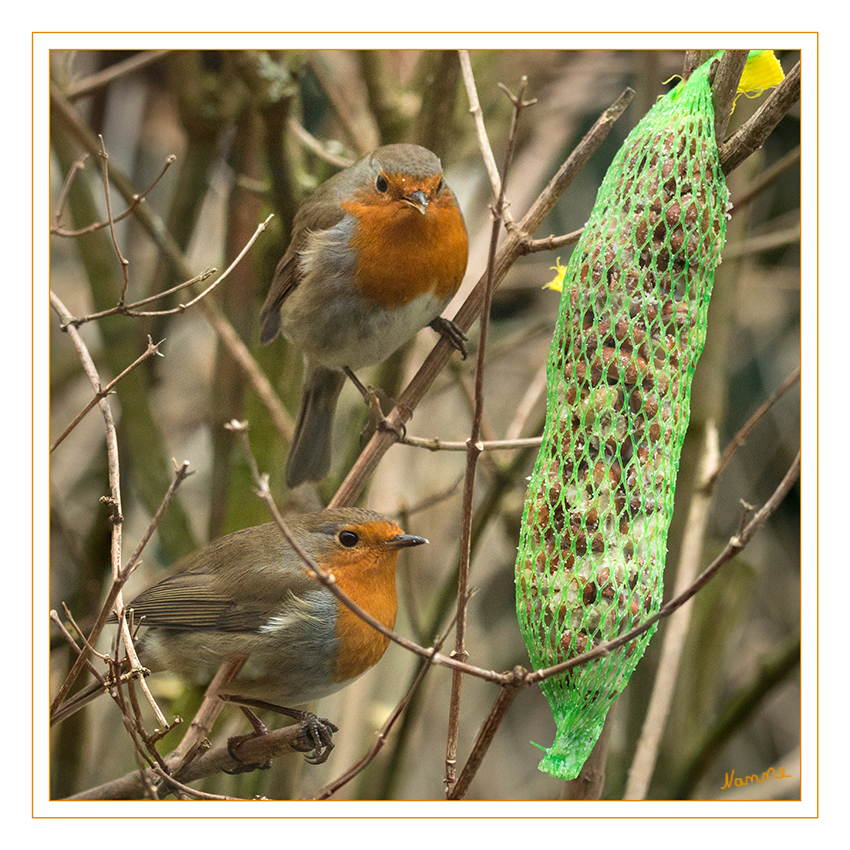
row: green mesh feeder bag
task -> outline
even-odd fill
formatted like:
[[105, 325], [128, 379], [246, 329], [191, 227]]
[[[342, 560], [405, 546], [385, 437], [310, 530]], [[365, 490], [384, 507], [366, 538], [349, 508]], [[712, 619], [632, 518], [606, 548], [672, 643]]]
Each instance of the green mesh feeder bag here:
[[[562, 293], [558, 320], [547, 364], [548, 400], [543, 442], [527, 489], [516, 569], [517, 614], [534, 669], [558, 665], [621, 635], [658, 611], [662, 600], [662, 577], [678, 464], [688, 422], [691, 379], [704, 344], [710, 293], [724, 238], [729, 197], [717, 154], [708, 62], [660, 100], [629, 135], [608, 170], [583, 233], [565, 268], [559, 266]], [[577, 776], [601, 732], [607, 712], [624, 687], [650, 640], [652, 629], [616, 651], [541, 682], [557, 725], [556, 738], [539, 766], [564, 781]]]

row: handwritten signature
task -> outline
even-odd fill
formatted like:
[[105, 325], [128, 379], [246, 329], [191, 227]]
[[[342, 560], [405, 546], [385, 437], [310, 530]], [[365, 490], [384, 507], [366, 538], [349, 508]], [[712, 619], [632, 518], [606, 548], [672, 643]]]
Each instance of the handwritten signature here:
[[771, 767], [760, 775], [756, 774], [752, 774], [745, 777], [736, 777], [734, 768], [731, 773], [725, 773], [725, 781], [721, 788], [723, 790], [733, 787], [743, 787], [755, 783], [762, 783], [772, 779], [794, 778], [790, 774], [786, 774], [784, 768], [780, 767], [778, 771]]

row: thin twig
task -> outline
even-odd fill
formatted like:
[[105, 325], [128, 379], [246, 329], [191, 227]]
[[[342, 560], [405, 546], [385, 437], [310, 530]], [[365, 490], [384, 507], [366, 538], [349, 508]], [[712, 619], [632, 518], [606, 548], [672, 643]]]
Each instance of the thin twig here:
[[265, 220], [258, 225], [254, 233], [239, 253], [216, 281], [211, 284], [208, 288], [188, 301], [168, 310], [158, 311], [151, 313], [137, 313], [144, 316], [155, 315], [159, 316], [182, 312], [197, 303], [214, 289], [229, 276], [234, 269], [244, 257], [262, 232], [264, 232], [273, 216], [271, 213]]
[[[172, 459], [174, 475], [168, 490], [161, 501], [147, 528], [137, 544], [136, 548], [120, 572], [119, 578], [125, 582], [137, 567], [144, 549], [147, 545], [180, 485], [186, 478], [193, 474], [189, 469], [189, 461], [184, 461], [179, 464]], [[117, 611], [119, 617], [122, 611]]]
[[[433, 452], [442, 451], [469, 451], [468, 441], [446, 441], [439, 438], [422, 438], [406, 434], [399, 442], [404, 445], [426, 449]], [[539, 446], [543, 437], [537, 437], [482, 441], [477, 442], [478, 452], [509, 450]]]
[[491, 185], [494, 200], [499, 198], [501, 194], [501, 177], [488, 138], [472, 70], [468, 51], [464, 50], [458, 51], [462, 77], [470, 104], [469, 111], [473, 118], [473, 124], [478, 144]]
[[528, 240], [523, 247], [523, 253], [528, 254], [554, 250], [574, 244], [578, 242], [583, 232], [584, 228], [582, 228], [560, 236], [551, 235], [543, 238]]
[[95, 405], [108, 396], [120, 380], [147, 359], [155, 354], [161, 356], [159, 349], [164, 339], [154, 345], [149, 335], [147, 349], [141, 356], [104, 387], [96, 391], [94, 396], [83, 409], [65, 429], [50, 447], [50, 454], [56, 449]]
[[124, 303], [129, 286], [129, 262], [123, 255], [118, 243], [112, 211], [108, 161], [109, 157], [105, 147], [103, 137], [99, 134], [100, 146], [99, 154], [101, 161], [101, 174], [106, 205], [108, 225], [113, 246], [122, 270], [123, 282], [119, 300], [120, 305]]
[[321, 159], [341, 169], [348, 167], [354, 163], [354, 158], [335, 153], [301, 125], [295, 118], [290, 116], [287, 120], [287, 126], [300, 143], [314, 153]]
[[[67, 325], [78, 326], [110, 316], [114, 315], [137, 316], [135, 317], [145, 316], [164, 315], [170, 312], [176, 312], [180, 309], [159, 312], [137, 312], [138, 307], [163, 299], [174, 293], [190, 287], [205, 280], [218, 270], [212, 266], [189, 280], [180, 283], [166, 290], [144, 298], [130, 304], [119, 304], [113, 307], [94, 313], [72, 318], [67, 324], [60, 327], [64, 330]], [[181, 309], [185, 309], [187, 305], [183, 305]]]
[[[50, 614], [50, 619], [59, 630], [62, 636], [78, 656], [81, 652], [81, 649], [60, 618], [57, 611], [51, 609]], [[107, 683], [95, 666], [90, 660], [87, 660], [87, 666], [90, 672], [101, 684], [105, 688]], [[67, 607], [63, 604], [65, 614], [84, 643], [85, 641], [85, 636], [81, 629], [75, 621]], [[100, 655], [94, 648], [90, 649], [91, 654]]]
[[[475, 378], [474, 406], [472, 428], [467, 444], [467, 459], [462, 516], [457, 598], [458, 604], [453, 657], [464, 661], [468, 657], [465, 646], [469, 571], [471, 556], [471, 533], [475, 475], [480, 450], [480, 437], [484, 403], [483, 382], [487, 335], [492, 298], [495, 287], [494, 268], [499, 235], [504, 219], [508, 175], [516, 144], [520, 112], [531, 103], [523, 100], [528, 78], [521, 77], [519, 94], [515, 96], [508, 93], [513, 105], [512, 117], [499, 192], [494, 210], [487, 266], [485, 295], [480, 320], [480, 333]], [[460, 718], [460, 701], [463, 675], [455, 669], [452, 678], [446, 758], [446, 787], [450, 790], [456, 779], [455, 770]]]
[[147, 188], [134, 195], [125, 211], [109, 220], [102, 222], [96, 222], [78, 229], [71, 230], [61, 227], [60, 221], [72, 179], [78, 170], [82, 169], [84, 160], [88, 157], [88, 153], [83, 155], [70, 170], [58, 202], [55, 217], [55, 225], [50, 229], [50, 233], [61, 237], [74, 238], [102, 229], [113, 223], [119, 222], [133, 214], [137, 206], [144, 202], [146, 197], [162, 178], [167, 170], [176, 160], [176, 155], [168, 155], [160, 172]]
[[66, 94], [71, 101], [93, 93], [109, 85], [121, 77], [138, 71], [158, 61], [172, 51], [165, 49], [140, 52], [97, 73], [89, 75], [77, 81], [69, 83]]
[[454, 800], [462, 799], [465, 795], [473, 778], [477, 772], [502, 720], [524, 684], [527, 673], [522, 667], [517, 667], [513, 672], [515, 678], [514, 682], [503, 684], [495, 702], [476, 738], [470, 755], [456, 781], [447, 786], [447, 799]]
[[[137, 727], [141, 733], [143, 727], [140, 720], [140, 715], [133, 688], [134, 682], [137, 681], [143, 692], [147, 701], [154, 713], [157, 723], [162, 727], [168, 727], [168, 722], [150, 690], [144, 676], [128, 682], [128, 690], [134, 706], [134, 714]], [[120, 634], [125, 649], [127, 661], [131, 669], [138, 669], [142, 667], [126, 617], [120, 616], [119, 621]]]
[[[112, 525], [110, 554], [113, 577], [120, 572], [123, 516], [121, 506], [119, 459], [116, 428], [110, 405], [107, 398], [101, 398], [98, 403], [104, 417], [110, 494], [108, 499], [112, 509]], [[69, 327], [67, 331], [76, 349], [83, 368], [95, 392], [99, 391], [101, 382], [92, 357], [85, 343], [76, 328]], [[90, 637], [72, 666], [51, 707], [51, 713], [57, 708], [67, 695], [88, 660], [88, 649], [96, 640], [99, 629], [94, 637]], [[71, 318], [68, 310], [55, 293], [50, 292], [51, 305], [62, 321]]]
[[799, 365], [785, 380], [780, 387], [775, 390], [752, 415], [738, 431], [724, 450], [714, 472], [707, 480], [704, 486], [707, 491], [712, 491], [719, 476], [729, 463], [737, 449], [744, 445], [747, 437], [760, 420], [785, 394], [799, 382], [801, 373]]
[[84, 169], [85, 160], [89, 157], [85, 152], [79, 159], [75, 161], [69, 169], [58, 197], [56, 209], [54, 216], [55, 224], [52, 232], [58, 231], [60, 222], [71, 186], [78, 172]]
[[145, 298], [128, 305], [121, 302], [114, 307], [94, 314], [73, 318], [69, 324], [79, 325], [108, 316], [118, 314], [130, 317], [147, 317], [171, 315], [184, 312], [206, 297], [224, 281], [234, 270], [260, 235], [267, 227], [274, 214], [272, 214], [259, 224], [254, 233], [239, 253], [221, 275], [205, 289], [188, 300], [168, 309], [155, 311], [139, 311], [138, 307], [161, 299], [204, 280], [216, 271], [216, 268], [209, 269], [190, 280], [181, 283], [167, 290]]
[[[131, 556], [122, 570], [116, 581], [119, 591], [133, 573], [140, 561], [143, 552], [182, 481], [191, 474], [188, 460], [179, 465], [172, 461], [174, 468], [174, 477], [168, 490]], [[123, 643], [131, 669], [138, 669], [141, 665], [127, 621], [122, 595], [118, 591], [115, 595], [114, 610], [120, 624]], [[139, 683], [159, 723], [165, 728], [168, 723], [143, 678]], [[137, 726], [141, 731], [141, 724], [137, 719]]]
[[[117, 676], [118, 666], [116, 650], [116, 660], [113, 670], [116, 686], [113, 695], [120, 709], [124, 726], [130, 736], [139, 764], [145, 763], [148, 767], [166, 769], [165, 761], [156, 748], [155, 743], [175, 725], [181, 722], [178, 717], [174, 724], [169, 725], [156, 704], [144, 680], [144, 675], [121, 677]], [[137, 682], [141, 685], [156, 714], [160, 727], [152, 736], [145, 732], [140, 705], [135, 692], [135, 686]], [[127, 697], [124, 696], [122, 685], [126, 685]], [[134, 648], [128, 659], [136, 657]], [[132, 640], [129, 645], [132, 649]]]

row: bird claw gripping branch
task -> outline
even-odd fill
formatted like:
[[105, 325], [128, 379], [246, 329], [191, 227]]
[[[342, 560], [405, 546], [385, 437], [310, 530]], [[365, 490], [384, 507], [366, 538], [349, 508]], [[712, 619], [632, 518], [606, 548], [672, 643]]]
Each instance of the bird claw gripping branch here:
[[[537, 669], [559, 664], [622, 635], [659, 610], [662, 598], [662, 576], [678, 465], [689, 416], [691, 379], [705, 339], [709, 298], [725, 235], [729, 196], [718, 158], [708, 61], [655, 105], [624, 142], [606, 175], [587, 224], [562, 276], [560, 312], [547, 364], [548, 402], [543, 442], [528, 486], [516, 568], [517, 615], [531, 659]], [[539, 768], [565, 780], [577, 776], [601, 732], [607, 712], [624, 687], [653, 634], [651, 630], [609, 654], [542, 681], [557, 725], [557, 735]]]
[[[305, 754], [304, 758], [310, 764], [317, 765], [325, 763], [334, 747], [333, 733], [339, 731], [339, 727], [325, 718], [320, 718], [311, 712], [290, 709], [254, 700], [249, 700], [250, 704], [292, 717], [300, 723], [301, 738], [292, 745], [294, 749]], [[232, 759], [240, 764], [237, 768], [223, 771], [233, 775], [260, 769], [265, 770], [270, 768], [272, 762], [254, 763], [244, 762], [238, 752], [240, 745], [248, 741], [268, 735], [268, 730], [259, 719], [243, 702], [240, 706], [252, 723], [254, 731], [244, 735], [230, 737], [227, 742], [227, 750]], [[233, 702], [240, 703], [237, 698]]]
[[338, 727], [326, 719], [305, 712], [304, 722], [305, 726], [305, 759], [308, 763], [316, 765], [326, 762], [335, 745], [331, 733], [338, 731]]

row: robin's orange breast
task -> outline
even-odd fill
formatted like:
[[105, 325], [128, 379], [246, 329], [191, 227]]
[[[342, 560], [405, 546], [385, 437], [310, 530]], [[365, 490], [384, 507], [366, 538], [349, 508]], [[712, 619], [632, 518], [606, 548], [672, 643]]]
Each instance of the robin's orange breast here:
[[[336, 634], [338, 639], [338, 652], [335, 663], [334, 677], [336, 681], [343, 682], [356, 678], [379, 661], [388, 647], [389, 639], [382, 634], [343, 604], [337, 602]], [[394, 628], [397, 612], [397, 600], [395, 582], [395, 558], [375, 560], [368, 568], [361, 568], [355, 575], [345, 570], [335, 573], [338, 585], [352, 600], [388, 628]]]
[[446, 303], [459, 287], [466, 269], [468, 253], [468, 239], [462, 216], [450, 193], [446, 192], [429, 204], [425, 213], [398, 203], [379, 205], [361, 204], [357, 200], [342, 202], [341, 207], [359, 220], [349, 244], [356, 254], [355, 284], [366, 300], [385, 309], [395, 309], [410, 303], [422, 295], [431, 294], [439, 303]]

